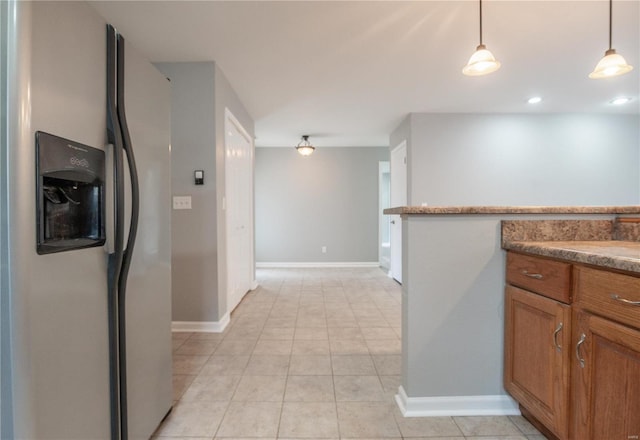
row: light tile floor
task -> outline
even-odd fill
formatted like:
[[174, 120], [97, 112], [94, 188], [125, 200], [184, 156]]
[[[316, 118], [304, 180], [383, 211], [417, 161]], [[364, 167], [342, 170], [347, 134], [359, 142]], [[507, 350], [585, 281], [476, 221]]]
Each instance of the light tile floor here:
[[521, 417], [461, 417], [403, 418], [393, 399], [400, 383], [401, 288], [378, 269], [259, 269], [257, 274], [260, 287], [247, 295], [233, 313], [229, 327], [222, 334], [200, 333], [174, 333], [174, 410], [156, 433], [156, 439], [235, 440], [254, 438], [267, 439], [340, 439], [521, 440], [538, 440], [546, 438]]

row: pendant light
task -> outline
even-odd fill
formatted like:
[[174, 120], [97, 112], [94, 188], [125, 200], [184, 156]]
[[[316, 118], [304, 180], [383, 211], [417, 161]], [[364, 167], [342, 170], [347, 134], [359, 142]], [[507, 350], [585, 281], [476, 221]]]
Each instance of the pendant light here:
[[612, 0], [609, 0], [609, 49], [605, 52], [605, 56], [599, 61], [594, 70], [594, 71], [589, 74], [589, 78], [598, 79], [616, 76], [630, 72], [633, 68], [632, 66], [628, 65], [625, 59], [612, 48]]
[[499, 69], [501, 64], [497, 61], [493, 55], [486, 47], [483, 43], [482, 20], [482, 0], [479, 0], [480, 43], [466, 65], [462, 70], [462, 74], [469, 76], [479, 76], [491, 73]]
[[311, 155], [314, 151], [315, 149], [308, 140], [309, 136], [307, 135], [303, 135], [301, 140], [295, 148], [302, 156], [307, 156]]

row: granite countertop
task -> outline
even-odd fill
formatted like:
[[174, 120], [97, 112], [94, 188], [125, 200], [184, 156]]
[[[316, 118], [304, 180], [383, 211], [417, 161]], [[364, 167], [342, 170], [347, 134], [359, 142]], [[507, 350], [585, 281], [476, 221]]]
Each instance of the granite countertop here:
[[436, 215], [477, 214], [640, 214], [640, 205], [633, 205], [629, 206], [407, 206], [390, 208], [384, 209], [383, 214], [408, 215]]
[[640, 273], [640, 242], [615, 240], [604, 240], [602, 241], [517, 241], [503, 243], [503, 248], [505, 249], [574, 262], [587, 264], [626, 271]]
[[501, 221], [502, 249], [516, 251], [573, 262], [632, 272], [640, 274], [640, 219], [636, 217], [618, 217], [611, 220], [505, 220]]

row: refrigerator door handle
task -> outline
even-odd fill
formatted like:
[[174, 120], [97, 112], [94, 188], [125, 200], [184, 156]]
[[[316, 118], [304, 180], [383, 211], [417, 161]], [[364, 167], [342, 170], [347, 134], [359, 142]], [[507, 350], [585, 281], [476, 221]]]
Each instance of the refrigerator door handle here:
[[120, 130], [123, 143], [123, 148], [126, 153], [131, 185], [131, 215], [129, 232], [123, 258], [123, 262], [118, 286], [119, 298], [118, 322], [119, 326], [119, 353], [120, 375], [120, 405], [121, 417], [120, 422], [121, 440], [128, 440], [127, 386], [126, 336], [126, 291], [128, 275], [132, 259], [138, 228], [140, 198], [139, 183], [134, 153], [127, 122], [125, 107], [125, 41], [121, 35], [117, 35], [117, 110]]
[[116, 32], [112, 25], [107, 25], [107, 134], [108, 142], [113, 145], [113, 163], [114, 213], [113, 252], [109, 253], [108, 264], [108, 321], [109, 343], [110, 413], [111, 440], [119, 440], [121, 431], [120, 421], [121, 417], [120, 399], [119, 354], [119, 321], [118, 317], [119, 301], [119, 289], [124, 253], [124, 183], [122, 134], [119, 126], [116, 105], [116, 60]]
[[113, 160], [114, 216], [114, 230], [113, 251], [109, 254], [110, 260], [109, 281], [114, 287], [118, 285], [121, 269], [124, 250], [123, 246], [124, 238], [124, 190], [123, 141], [116, 108], [116, 70], [115, 40], [114, 27], [108, 26], [107, 49], [107, 132], [108, 142], [113, 146], [112, 153]]
[[[125, 107], [125, 82], [124, 67], [125, 63], [124, 58], [125, 54], [124, 43], [124, 39], [121, 35], [117, 35], [117, 54], [118, 58], [117, 67], [117, 111], [120, 130], [123, 143], [123, 150], [127, 157], [131, 187], [131, 214], [128, 237], [124, 251], [123, 265], [120, 278], [121, 283], [126, 282], [137, 235], [139, 216], [140, 193], [139, 188], [139, 182], [134, 152], [127, 121]], [[124, 298], [123, 291], [119, 297]]]

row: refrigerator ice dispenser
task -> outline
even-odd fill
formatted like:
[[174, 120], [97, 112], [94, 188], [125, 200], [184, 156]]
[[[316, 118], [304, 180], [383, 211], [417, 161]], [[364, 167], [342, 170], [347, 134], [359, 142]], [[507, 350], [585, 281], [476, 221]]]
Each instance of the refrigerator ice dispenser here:
[[40, 131], [36, 133], [37, 213], [37, 254], [46, 254], [103, 245], [105, 241], [105, 153], [101, 150]]

